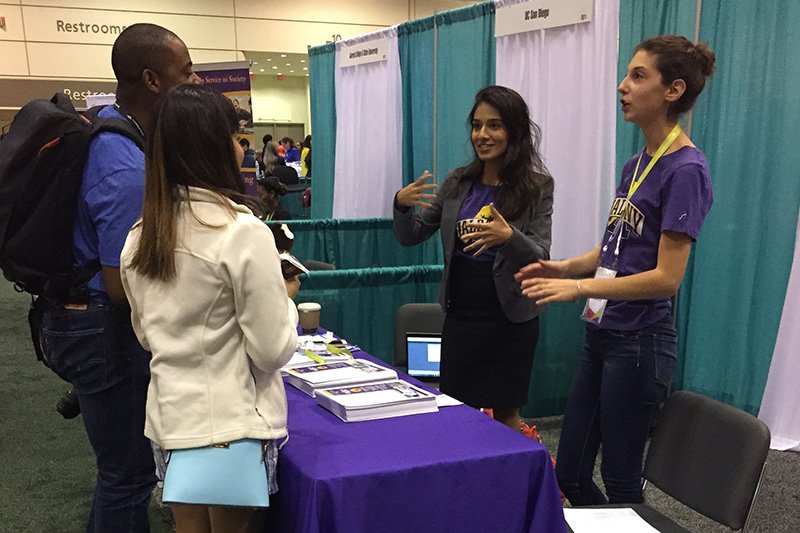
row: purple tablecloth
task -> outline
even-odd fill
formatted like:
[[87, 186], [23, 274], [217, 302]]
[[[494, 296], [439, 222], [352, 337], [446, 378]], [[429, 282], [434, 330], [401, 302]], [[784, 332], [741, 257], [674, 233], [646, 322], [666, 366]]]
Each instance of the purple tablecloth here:
[[278, 472], [279, 492], [271, 499], [272, 531], [312, 533], [430, 532], [465, 533], [535, 532], [550, 533], [566, 532], [560, 496], [548, 453], [542, 446], [467, 406], [446, 407], [434, 413], [347, 424], [314, 402], [311, 398], [288, 384], [286, 390], [289, 406], [289, 440], [280, 453]]

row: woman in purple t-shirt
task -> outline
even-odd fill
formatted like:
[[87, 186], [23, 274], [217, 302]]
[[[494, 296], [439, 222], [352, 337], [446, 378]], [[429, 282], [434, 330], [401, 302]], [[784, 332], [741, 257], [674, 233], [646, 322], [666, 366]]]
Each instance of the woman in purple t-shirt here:
[[409, 247], [429, 238], [440, 228], [445, 262], [439, 299], [446, 316], [443, 324], [440, 390], [472, 406], [493, 408], [495, 419], [515, 429], [520, 429], [519, 408], [526, 403], [542, 307], [522, 295], [514, 274], [525, 264], [549, 257], [553, 192], [553, 180], [547, 173], [538, 153], [539, 130], [530, 120], [527, 106], [519, 94], [505, 87], [491, 86], [479, 90], [469, 117], [474, 158], [469, 165], [451, 171], [439, 190], [433, 195], [434, 185], [426, 183], [432, 176], [426, 171], [419, 179], [397, 192], [394, 203], [394, 233], [400, 243]]
[[539, 261], [521, 269], [516, 278], [522, 282], [523, 293], [540, 304], [588, 298], [582, 318], [587, 322], [585, 345], [568, 399], [558, 451], [557, 475], [561, 489], [573, 505], [593, 505], [606, 503], [606, 497], [591, 478], [598, 449], [602, 446], [602, 475], [609, 503], [641, 503], [643, 499], [641, 481], [642, 458], [654, 410], [667, 391], [676, 362], [676, 339], [670, 300], [681, 284], [691, 249], [713, 200], [707, 160], [678, 125], [678, 116], [691, 109], [714, 68], [715, 54], [704, 44], [694, 45], [684, 37], [663, 35], [640, 42], [618, 89], [624, 119], [641, 127], [647, 145], [625, 164], [601, 245], [580, 256], [562, 261]]

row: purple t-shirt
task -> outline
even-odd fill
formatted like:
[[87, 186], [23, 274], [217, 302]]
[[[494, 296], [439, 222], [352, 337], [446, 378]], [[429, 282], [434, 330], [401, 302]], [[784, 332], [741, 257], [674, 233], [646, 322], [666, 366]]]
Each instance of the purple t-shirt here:
[[460, 208], [456, 225], [456, 254], [460, 256], [469, 258], [478, 261], [494, 261], [496, 254], [496, 250], [492, 247], [476, 257], [472, 255], [478, 250], [471, 250], [465, 254], [463, 249], [470, 244], [462, 241], [462, 235], [468, 234], [471, 230], [465, 225], [475, 219], [479, 219], [489, 216], [489, 205], [493, 202], [495, 187], [490, 185], [485, 185], [479, 179], [473, 183]]
[[[617, 190], [604, 235], [600, 255], [601, 266], [612, 267], [617, 237], [612, 238], [617, 221], [622, 220], [620, 249], [616, 264], [617, 278], [654, 269], [657, 265], [659, 243], [662, 231], [673, 231], [688, 235], [693, 241], [697, 239], [704, 219], [713, 201], [712, 188], [708, 163], [703, 153], [694, 147], [684, 147], [672, 153], [662, 156], [628, 202], [626, 198], [640, 152], [634, 155], [623, 168], [621, 182]], [[658, 298], [645, 300], [623, 301], [609, 300], [599, 327], [605, 329], [634, 330], [649, 326], [671, 313], [671, 298]], [[639, 167], [640, 175], [652, 158], [644, 152]]]

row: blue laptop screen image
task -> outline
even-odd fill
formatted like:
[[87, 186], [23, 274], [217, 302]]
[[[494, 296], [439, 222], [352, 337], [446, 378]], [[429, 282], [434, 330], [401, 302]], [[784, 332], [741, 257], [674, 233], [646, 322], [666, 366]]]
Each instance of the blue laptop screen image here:
[[441, 339], [440, 335], [407, 333], [406, 337], [407, 341], [408, 369], [408, 374], [413, 377], [422, 378], [431, 378], [438, 379], [440, 374]]

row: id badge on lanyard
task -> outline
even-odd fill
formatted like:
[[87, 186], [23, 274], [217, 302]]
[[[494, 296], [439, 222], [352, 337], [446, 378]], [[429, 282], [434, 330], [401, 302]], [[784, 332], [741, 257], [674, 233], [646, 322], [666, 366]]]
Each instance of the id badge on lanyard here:
[[[609, 265], [601, 262], [597, 269], [594, 277], [597, 279], [608, 279], [615, 278], [617, 274], [617, 267], [622, 231], [622, 220], [618, 219], [616, 223], [611, 237], [602, 249], [601, 257], [605, 257], [609, 244], [616, 242], [614, 245], [614, 253]], [[588, 298], [580, 318], [588, 323], [599, 324], [608, 303], [608, 299]]]
[[[641, 153], [632, 177], [627, 196], [628, 202], [639, 188], [652, 169], [661, 157], [682, 132], [680, 125], [676, 124], [660, 145], [642, 173], [639, 175], [639, 167], [645, 149]], [[616, 278], [623, 224], [621, 216], [616, 222], [611, 237], [602, 249], [601, 258], [605, 258], [609, 244], [616, 240], [613, 256], [609, 264], [600, 263], [594, 277], [598, 279]], [[607, 305], [608, 299], [588, 298], [580, 318], [587, 322], [599, 325]]]

